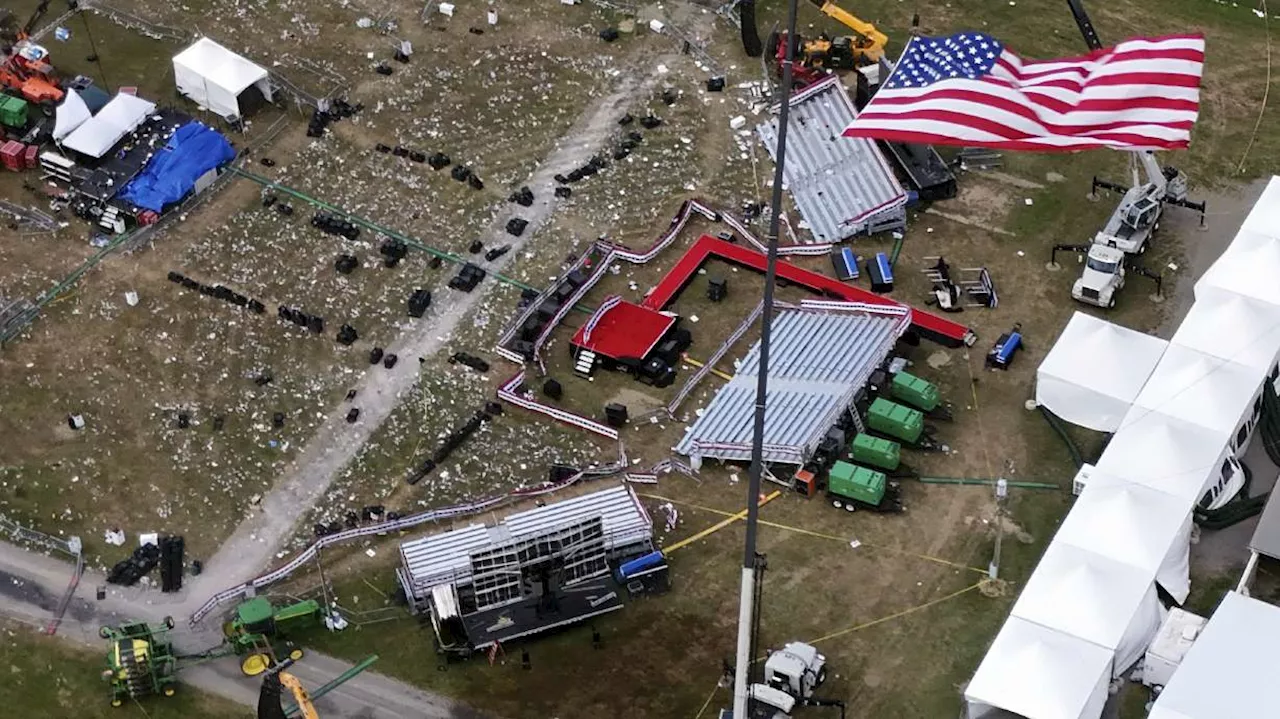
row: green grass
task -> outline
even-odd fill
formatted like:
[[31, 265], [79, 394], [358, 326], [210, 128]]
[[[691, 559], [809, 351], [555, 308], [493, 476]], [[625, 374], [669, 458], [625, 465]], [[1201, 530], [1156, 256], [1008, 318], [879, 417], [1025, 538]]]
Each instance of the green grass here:
[[104, 658], [90, 651], [74, 649], [58, 639], [42, 636], [23, 626], [0, 623], [0, 666], [7, 678], [0, 686], [0, 704], [3, 716], [27, 719], [63, 719], [70, 716], [79, 719], [245, 719], [253, 714], [251, 710], [180, 684], [174, 697], [153, 697], [117, 708], [110, 707], [109, 687], [98, 677], [104, 666]]

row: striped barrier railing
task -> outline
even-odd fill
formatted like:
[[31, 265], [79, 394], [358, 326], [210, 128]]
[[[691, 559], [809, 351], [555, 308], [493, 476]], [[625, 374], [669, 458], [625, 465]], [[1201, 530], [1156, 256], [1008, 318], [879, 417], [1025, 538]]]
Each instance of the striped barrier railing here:
[[563, 423], [615, 440], [620, 436], [617, 429], [578, 414], [540, 403], [533, 399], [523, 396], [514, 390], [525, 380], [525, 371], [521, 370], [499, 388], [498, 397], [517, 406], [552, 418]]
[[373, 525], [347, 530], [318, 539], [284, 565], [242, 584], [215, 594], [190, 616], [190, 624], [197, 624], [223, 603], [243, 597], [250, 588], [261, 589], [283, 579], [314, 558], [319, 549], [361, 537], [409, 529], [426, 523], [479, 514], [493, 509], [502, 504], [551, 493], [575, 484], [585, 478], [606, 476], [618, 473], [627, 467], [625, 448], [620, 447], [620, 458], [616, 463], [585, 469], [558, 483], [546, 483], [537, 487], [517, 490], [477, 501], [429, 511]]
[[729, 351], [733, 345], [747, 332], [763, 311], [763, 301], [761, 301], [717, 350], [711, 356], [707, 357], [701, 367], [689, 378], [666, 408], [668, 413], [672, 415], [706, 375], [710, 373]]
[[594, 330], [605, 314], [622, 302], [622, 298], [616, 294], [607, 298], [591, 316], [583, 328], [583, 341], [588, 343]]

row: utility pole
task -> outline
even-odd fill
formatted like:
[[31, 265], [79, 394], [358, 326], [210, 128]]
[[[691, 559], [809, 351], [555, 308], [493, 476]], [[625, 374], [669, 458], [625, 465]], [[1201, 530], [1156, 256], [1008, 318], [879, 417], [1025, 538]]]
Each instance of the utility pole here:
[[798, 0], [789, 0], [786, 43], [779, 90], [780, 105], [771, 204], [771, 213], [767, 238], [767, 262], [762, 311], [760, 322], [761, 337], [747, 498], [746, 539], [743, 553], [734, 691], [733, 719], [747, 719], [750, 690], [751, 663], [755, 653], [754, 640], [755, 601], [757, 585], [757, 529], [762, 476], [764, 470], [763, 451], [771, 331], [778, 252], [778, 239], [782, 209], [786, 143], [793, 72], [793, 60], [797, 27]]
[[1002, 539], [1004, 532], [1003, 518], [1005, 514], [1005, 506], [1008, 494], [1008, 484], [1006, 479], [1000, 477], [995, 484], [996, 508], [996, 536], [993, 557], [989, 565], [988, 574], [989, 578], [993, 580], [997, 579], [1001, 554]]

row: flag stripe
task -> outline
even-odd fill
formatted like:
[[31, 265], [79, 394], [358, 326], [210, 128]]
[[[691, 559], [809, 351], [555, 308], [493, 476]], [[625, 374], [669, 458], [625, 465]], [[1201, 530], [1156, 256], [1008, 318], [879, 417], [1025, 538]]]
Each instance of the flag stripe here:
[[1091, 147], [1186, 148], [1199, 110], [1199, 90], [1204, 58], [1204, 40], [1196, 34], [1133, 40], [1082, 57], [1027, 62], [990, 37], [975, 33], [963, 33], [947, 38], [913, 37], [885, 84], [844, 133], [848, 136], [937, 144], [956, 144], [1014, 149], [1069, 150]]

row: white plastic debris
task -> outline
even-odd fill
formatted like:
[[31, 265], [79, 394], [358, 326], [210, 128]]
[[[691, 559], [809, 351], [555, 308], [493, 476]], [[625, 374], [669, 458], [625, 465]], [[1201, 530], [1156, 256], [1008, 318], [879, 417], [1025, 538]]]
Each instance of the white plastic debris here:
[[158, 533], [153, 532], [151, 533], [141, 533], [138, 538], [139, 546], [153, 545], [158, 546]]
[[370, 548], [368, 548], [365, 552], [368, 557], [372, 558], [376, 556], [376, 553], [374, 549]]
[[692, 323], [696, 323], [700, 320], [699, 319], [697, 315], [691, 315], [688, 320]]
[[1031, 198], [1026, 198], [1025, 197], [1024, 202], [1027, 206], [1032, 206], [1033, 204], [1033, 199]]
[[658, 74], [666, 74], [669, 72], [669, 68], [663, 64], [659, 64], [655, 67]]
[[1025, 252], [1021, 250], [1018, 250], [1017, 252], [1017, 256], [1021, 257], [1025, 256]]
[[83, 429], [85, 425], [85, 421], [82, 415], [76, 414], [68, 417], [68, 423], [71, 428], [76, 430]]
[[326, 628], [330, 631], [340, 631], [348, 626], [348, 622], [338, 611], [334, 610], [325, 617], [324, 622]]
[[496, 26], [498, 23], [498, 14], [496, 10], [491, 9], [487, 11], [487, 21], [490, 26]]
[[747, 121], [745, 117], [741, 115], [732, 118], [729, 124], [731, 129], [735, 130], [739, 130], [745, 127]]
[[136, 306], [139, 301], [139, 297], [136, 291], [129, 291], [125, 293], [125, 299], [126, 303], [130, 306]]
[[438, 7], [440, 13], [447, 16], [452, 17], [455, 7], [455, 5], [451, 3], [445, 3], [441, 2]]
[[649, 21], [649, 26], [652, 31], [656, 33], [661, 33], [666, 25], [658, 19], [654, 19]]
[[850, 544], [851, 548], [855, 549], [861, 546], [861, 542], [859, 540], [855, 539], [851, 540], [849, 544]]
[[576, 0], [561, 0], [562, 4], [570, 6], [576, 5]]
[[113, 546], [121, 546], [125, 543], [126, 537], [124, 531], [117, 529], [109, 529], [104, 532], [104, 542]]
[[356, 22], [357, 27], [362, 28], [369, 28], [373, 26], [373, 20], [368, 17], [360, 17]]

